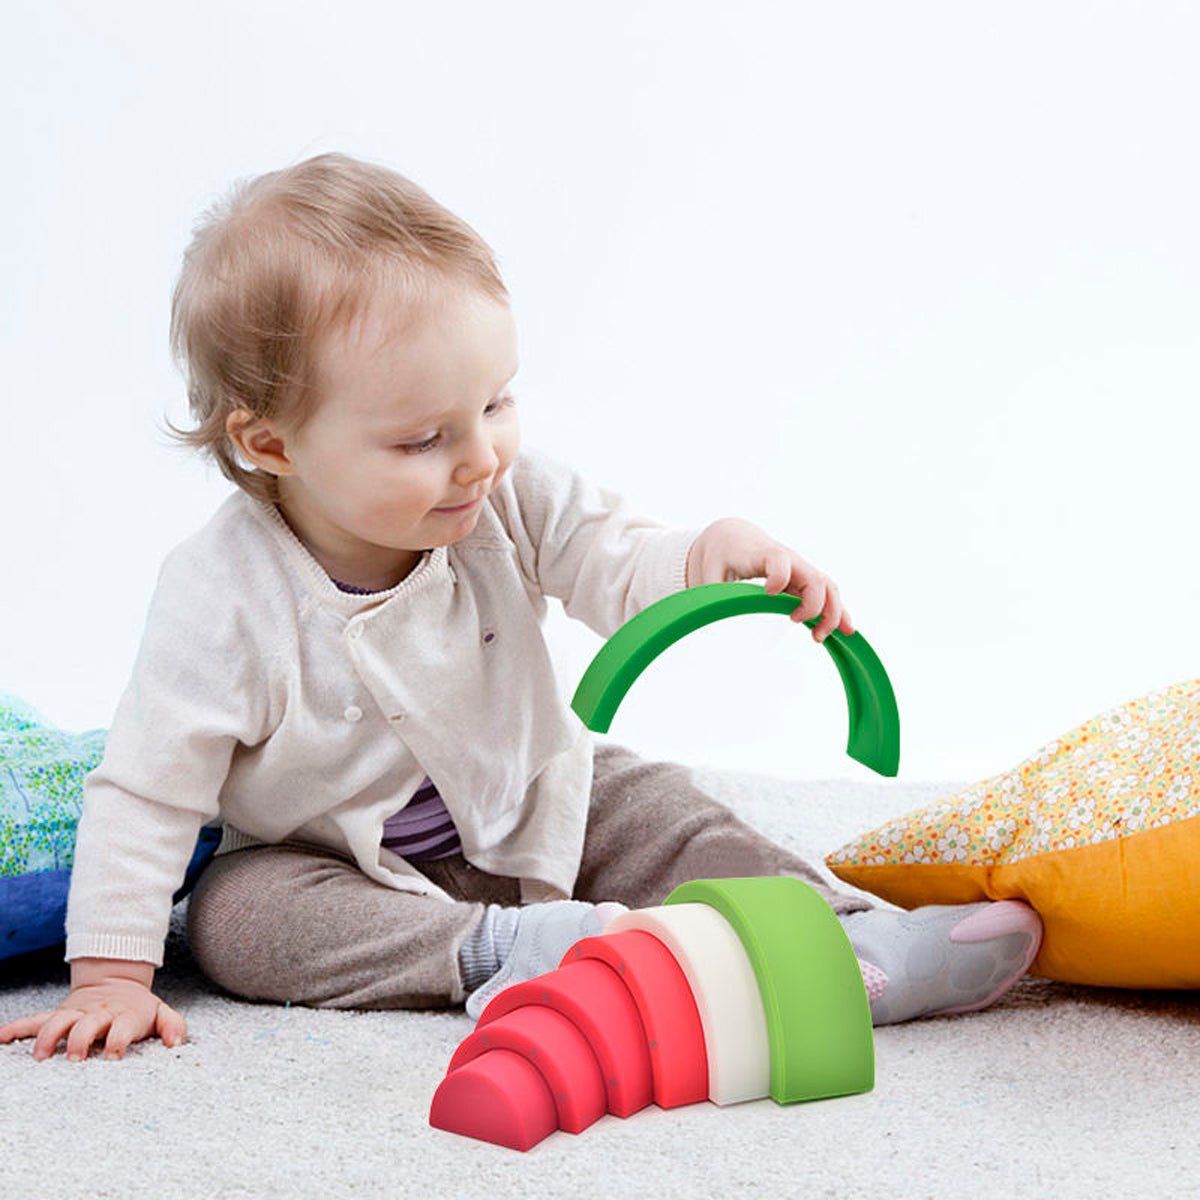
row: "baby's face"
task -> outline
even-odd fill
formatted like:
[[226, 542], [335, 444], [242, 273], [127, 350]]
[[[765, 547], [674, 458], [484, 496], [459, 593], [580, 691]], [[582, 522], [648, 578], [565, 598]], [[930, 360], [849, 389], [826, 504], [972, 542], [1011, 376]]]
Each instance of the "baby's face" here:
[[320, 399], [312, 416], [287, 442], [292, 471], [280, 480], [281, 506], [298, 533], [333, 577], [365, 586], [389, 586], [408, 572], [422, 550], [455, 542], [473, 530], [486, 496], [496, 487], [519, 450], [518, 420], [508, 385], [518, 367], [515, 323], [510, 308], [473, 291], [442, 289], [438, 300], [412, 317], [403, 306], [380, 296], [354, 325], [331, 336], [319, 353]]

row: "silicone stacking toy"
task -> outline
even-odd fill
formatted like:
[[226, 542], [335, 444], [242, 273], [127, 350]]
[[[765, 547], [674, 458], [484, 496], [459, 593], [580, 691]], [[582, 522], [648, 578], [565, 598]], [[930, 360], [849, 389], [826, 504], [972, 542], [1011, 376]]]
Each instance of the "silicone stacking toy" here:
[[873, 1033], [867, 996], [853, 950], [835, 914], [811, 887], [790, 877], [697, 880], [674, 889], [663, 906], [623, 914], [600, 936], [583, 939], [570, 949], [557, 969], [510, 987], [495, 996], [453, 1056], [431, 1104], [430, 1123], [436, 1128], [527, 1151], [557, 1129], [578, 1134], [607, 1112], [624, 1118], [654, 1103], [663, 1109], [708, 1100], [721, 1104], [766, 1097], [787, 1103], [869, 1091], [874, 1083]]
[[[579, 683], [571, 706], [591, 730], [606, 733], [621, 700], [642, 671], [670, 645], [702, 626], [727, 617], [756, 612], [792, 613], [801, 600], [789, 594], [768, 595], [762, 585], [743, 583], [719, 583], [684, 589], [650, 606], [619, 628], [598, 652]], [[839, 671], [846, 694], [849, 716], [847, 754], [882, 775], [895, 776], [898, 772], [900, 735], [898, 709], [890, 680], [877, 655], [860, 632], [847, 636], [835, 630], [823, 641]], [[819, 617], [804, 622], [814, 628]]]

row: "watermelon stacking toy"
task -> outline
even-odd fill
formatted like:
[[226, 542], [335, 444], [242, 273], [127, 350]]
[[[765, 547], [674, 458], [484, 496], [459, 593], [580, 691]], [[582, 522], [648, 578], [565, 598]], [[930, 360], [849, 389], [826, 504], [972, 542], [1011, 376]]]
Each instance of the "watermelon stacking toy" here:
[[855, 955], [836, 915], [809, 885], [786, 876], [695, 881], [675, 889], [662, 907], [632, 911], [614, 920], [603, 935], [578, 941], [555, 970], [505, 989], [493, 999], [453, 1056], [431, 1105], [430, 1122], [436, 1128], [526, 1151], [556, 1130], [579, 1133], [606, 1113], [627, 1118], [652, 1103], [667, 1109], [708, 1099], [720, 1105], [767, 1097], [786, 1103], [868, 1091], [874, 1083], [873, 1036], [868, 1001]]

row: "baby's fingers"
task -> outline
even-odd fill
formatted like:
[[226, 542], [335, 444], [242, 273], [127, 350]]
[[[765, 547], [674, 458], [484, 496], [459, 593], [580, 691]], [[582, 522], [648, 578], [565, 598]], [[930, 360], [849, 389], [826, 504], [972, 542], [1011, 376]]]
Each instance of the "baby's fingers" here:
[[776, 595], [782, 592], [790, 582], [794, 570], [790, 554], [785, 548], [779, 547], [766, 555], [763, 566], [764, 586], [768, 595]]
[[824, 606], [821, 620], [813, 629], [813, 637], [818, 642], [823, 642], [833, 630], [839, 627], [842, 617], [842, 612], [839, 589], [832, 581], [828, 581]]
[[126, 1011], [118, 1014], [113, 1021], [106, 1040], [104, 1053], [105, 1059], [122, 1059], [128, 1049], [129, 1045], [146, 1037], [150, 1031], [145, 1021]]
[[92, 1044], [101, 1040], [108, 1032], [113, 1022], [113, 1015], [107, 1011], [99, 1013], [86, 1013], [76, 1023], [68, 1036], [66, 1049], [68, 1061], [81, 1061], [87, 1058]]
[[17, 1019], [0, 1027], [0, 1044], [32, 1037], [35, 1037], [54, 1010], [47, 1010], [40, 1013]]
[[159, 1002], [155, 1020], [155, 1029], [166, 1046], [173, 1047], [182, 1043], [187, 1040], [187, 1029], [185, 1020], [179, 1013], [164, 1002]]
[[59, 1043], [83, 1016], [82, 1011], [77, 1009], [63, 1009], [59, 1008], [49, 1015], [42, 1025], [36, 1036], [33, 1052], [34, 1059], [40, 1061], [53, 1056]]
[[827, 581], [825, 577], [818, 574], [804, 583], [801, 592], [801, 602], [792, 612], [791, 619], [797, 623], [815, 618], [826, 609]]

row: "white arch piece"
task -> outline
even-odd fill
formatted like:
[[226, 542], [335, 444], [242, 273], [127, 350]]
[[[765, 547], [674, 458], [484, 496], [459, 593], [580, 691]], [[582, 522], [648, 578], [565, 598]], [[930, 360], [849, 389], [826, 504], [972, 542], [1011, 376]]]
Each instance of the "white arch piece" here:
[[758, 983], [749, 959], [735, 930], [717, 910], [704, 903], [682, 903], [631, 911], [614, 919], [605, 929], [606, 935], [632, 929], [650, 933], [666, 945], [683, 970], [698, 1008], [708, 1056], [709, 1098], [720, 1106], [764, 1097], [770, 1094], [770, 1062], [768, 1032]]

